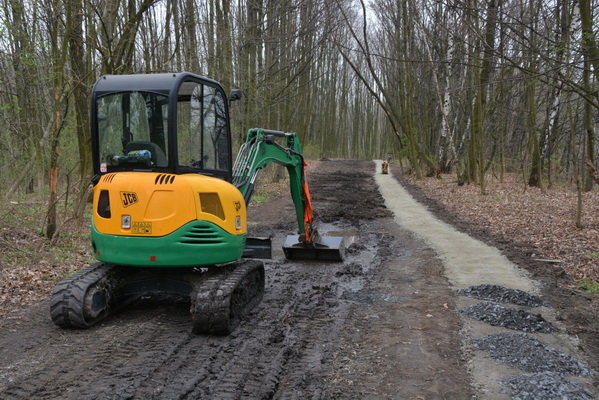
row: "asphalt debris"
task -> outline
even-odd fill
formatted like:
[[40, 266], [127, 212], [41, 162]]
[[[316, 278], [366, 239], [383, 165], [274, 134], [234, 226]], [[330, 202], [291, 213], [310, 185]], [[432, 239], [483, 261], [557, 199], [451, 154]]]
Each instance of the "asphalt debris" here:
[[551, 323], [547, 321], [539, 314], [534, 314], [521, 309], [513, 308], [490, 302], [483, 302], [461, 309], [460, 313], [476, 320], [482, 321], [494, 326], [498, 326], [514, 330], [532, 333], [551, 333], [557, 330]]
[[509, 303], [533, 308], [547, 305], [539, 298], [539, 297], [518, 289], [510, 289], [496, 285], [484, 284], [463, 289], [460, 289], [456, 292], [460, 295], [472, 298], [502, 303]]
[[572, 357], [546, 345], [538, 340], [523, 333], [499, 333], [472, 340], [474, 347], [480, 350], [487, 351], [494, 360], [507, 365], [513, 368], [532, 373], [551, 372], [567, 375], [580, 376], [588, 376], [595, 375], [596, 372], [584, 364]]

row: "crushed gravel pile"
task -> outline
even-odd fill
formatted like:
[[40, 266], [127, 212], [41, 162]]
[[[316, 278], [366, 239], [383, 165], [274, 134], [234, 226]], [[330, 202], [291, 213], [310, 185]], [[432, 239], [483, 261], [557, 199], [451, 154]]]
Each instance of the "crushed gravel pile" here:
[[477, 349], [489, 352], [491, 357], [499, 362], [527, 372], [553, 372], [566, 375], [583, 376], [590, 376], [597, 373], [574, 358], [546, 345], [538, 340], [531, 337], [525, 334], [519, 333], [512, 334], [500, 333], [473, 340], [473, 344]]
[[561, 374], [554, 372], [542, 372], [532, 374], [520, 375], [509, 380], [506, 384], [511, 390], [511, 399], [516, 400], [560, 399], [592, 400], [594, 398], [592, 393], [579, 383], [566, 378]]
[[555, 327], [547, 321], [539, 314], [533, 314], [524, 310], [517, 309], [490, 302], [484, 302], [461, 309], [460, 313], [469, 317], [489, 324], [493, 326], [498, 326], [510, 329], [533, 333], [550, 333], [556, 331]]
[[458, 290], [457, 293], [463, 296], [484, 300], [503, 303], [509, 303], [533, 308], [536, 307], [545, 306], [545, 304], [539, 297], [517, 289], [510, 289], [496, 285], [483, 284], [483, 285], [474, 286], [467, 288]]

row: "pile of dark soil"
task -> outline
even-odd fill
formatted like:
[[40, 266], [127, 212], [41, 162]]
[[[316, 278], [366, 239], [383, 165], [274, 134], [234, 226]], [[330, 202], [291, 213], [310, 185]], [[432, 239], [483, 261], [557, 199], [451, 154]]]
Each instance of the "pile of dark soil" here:
[[[372, 178], [372, 173], [363, 169], [364, 161], [358, 168], [358, 162], [350, 160], [337, 160], [333, 162], [327, 161], [321, 161], [316, 169], [309, 171], [308, 179], [313, 202], [315, 219], [326, 223], [337, 222], [341, 220], [356, 221], [363, 220], [368, 221], [392, 216], [392, 214], [385, 206], [383, 197], [379, 192], [375, 182]], [[331, 174], [329, 168], [334, 165], [338, 169], [336, 173]]]
[[460, 313], [469, 317], [489, 324], [493, 326], [498, 326], [520, 331], [534, 333], [552, 333], [557, 329], [539, 314], [533, 314], [524, 310], [507, 307], [491, 302], [484, 302], [461, 309]]

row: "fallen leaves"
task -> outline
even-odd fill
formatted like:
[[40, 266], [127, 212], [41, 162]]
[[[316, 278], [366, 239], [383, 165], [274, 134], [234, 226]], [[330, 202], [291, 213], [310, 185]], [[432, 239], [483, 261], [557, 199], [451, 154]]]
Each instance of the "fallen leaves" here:
[[577, 280], [585, 278], [599, 282], [599, 189], [583, 194], [582, 229], [576, 228], [575, 219], [577, 204], [577, 193], [570, 188], [558, 187], [542, 190], [525, 186], [520, 175], [507, 175], [503, 183], [491, 177], [487, 182], [487, 195], [480, 195], [480, 186], [474, 185], [458, 186], [454, 175], [443, 175], [441, 179], [430, 178], [409, 181], [421, 188], [427, 196], [442, 204], [451, 212], [465, 221], [489, 232], [494, 235], [508, 238], [515, 242], [528, 243], [534, 250], [531, 259], [544, 259], [560, 265], [570, 276]]
[[58, 246], [51, 246], [45, 238], [36, 230], [13, 226], [0, 228], [0, 318], [5, 318], [15, 311], [35, 302], [47, 300], [52, 289], [60, 279], [89, 264], [92, 259], [89, 249], [89, 240], [86, 234], [80, 232], [90, 229], [84, 226], [72, 226], [69, 232], [78, 234], [65, 234], [59, 240]]

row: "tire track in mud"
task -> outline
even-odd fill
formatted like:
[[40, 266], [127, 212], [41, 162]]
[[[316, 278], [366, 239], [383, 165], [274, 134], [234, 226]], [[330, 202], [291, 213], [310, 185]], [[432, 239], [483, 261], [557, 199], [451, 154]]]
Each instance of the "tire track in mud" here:
[[[256, 321], [248, 321], [240, 331], [235, 333], [229, 349], [233, 354], [218, 355], [214, 363], [220, 367], [213, 373], [209, 380], [200, 382], [187, 398], [210, 398], [227, 399], [232, 398], [255, 399], [319, 398], [320, 377], [330, 350], [330, 339], [338, 334], [339, 326], [347, 320], [348, 306], [339, 307], [336, 286], [317, 282], [331, 282], [334, 275], [341, 268], [341, 264], [328, 267], [324, 272], [318, 263], [310, 264], [297, 271], [294, 263], [284, 262], [267, 265], [267, 276], [275, 277], [268, 284], [267, 295], [255, 313], [261, 318]], [[247, 341], [247, 334], [253, 338], [243, 351], [239, 351], [240, 342]], [[280, 298], [286, 299], [286, 303], [281, 307]]]
[[[140, 385], [167, 367], [169, 368], [176, 363], [181, 354], [187, 354], [192, 337], [189, 333], [190, 319], [182, 316], [181, 320], [173, 324], [172, 318], [165, 312], [156, 318], [147, 322], [136, 325], [136, 320], [131, 321], [135, 328], [130, 330], [117, 324], [114, 328], [115, 330], [124, 329], [124, 332], [115, 332], [115, 336], [121, 334], [129, 339], [111, 350], [110, 354], [113, 360], [108, 362], [109, 374], [102, 374], [98, 371], [99, 379], [87, 384], [72, 398], [125, 398], [144, 397], [138, 395]], [[187, 310], [188, 305], [180, 307]], [[168, 308], [173, 309], [175, 305]], [[184, 311], [177, 309], [173, 311]]]
[[[346, 319], [348, 311], [347, 303], [341, 311], [337, 299], [339, 291], [335, 285], [319, 284], [314, 282], [331, 282], [342, 264], [323, 274], [318, 265], [308, 265], [306, 271], [272, 271], [276, 266], [268, 268], [278, 282], [270, 284], [270, 293], [252, 315], [256, 320], [246, 320], [238, 330], [227, 338], [194, 336], [189, 333], [189, 318], [183, 315], [185, 306], [170, 306], [161, 315], [153, 316], [156, 310], [129, 310], [109, 320], [102, 326], [85, 331], [54, 331], [69, 338], [69, 345], [56, 343], [52, 346], [58, 349], [58, 357], [41, 365], [2, 393], [2, 398], [110, 398], [116, 399], [133, 398], [295, 398], [317, 393], [324, 384], [317, 379], [331, 344], [323, 347], [322, 343], [330, 342]], [[180, 318], [176, 322], [168, 313], [173, 310]], [[285, 268], [296, 269], [289, 262]]]
[[[49, 336], [45, 348], [34, 347], [37, 356], [36, 367], [28, 370], [26, 375], [21, 377], [0, 394], [9, 398], [79, 398], [94, 397], [99, 394], [94, 389], [104, 384], [106, 380], [128, 379], [136, 372], [130, 372], [128, 366], [133, 361], [143, 363], [142, 371], [152, 367], [154, 361], [174, 352], [182, 345], [181, 339], [167, 333], [183, 325], [178, 319], [168, 318], [168, 330], [163, 328], [167, 326], [162, 314], [158, 316], [152, 321], [143, 321], [138, 318], [126, 322], [129, 313], [110, 320], [108, 326], [95, 328], [85, 331], [63, 331], [49, 324]], [[106, 384], [107, 390], [112, 391], [115, 385]], [[154, 344], [150, 350], [146, 347], [149, 342]], [[25, 392], [30, 396], [22, 396]]]

